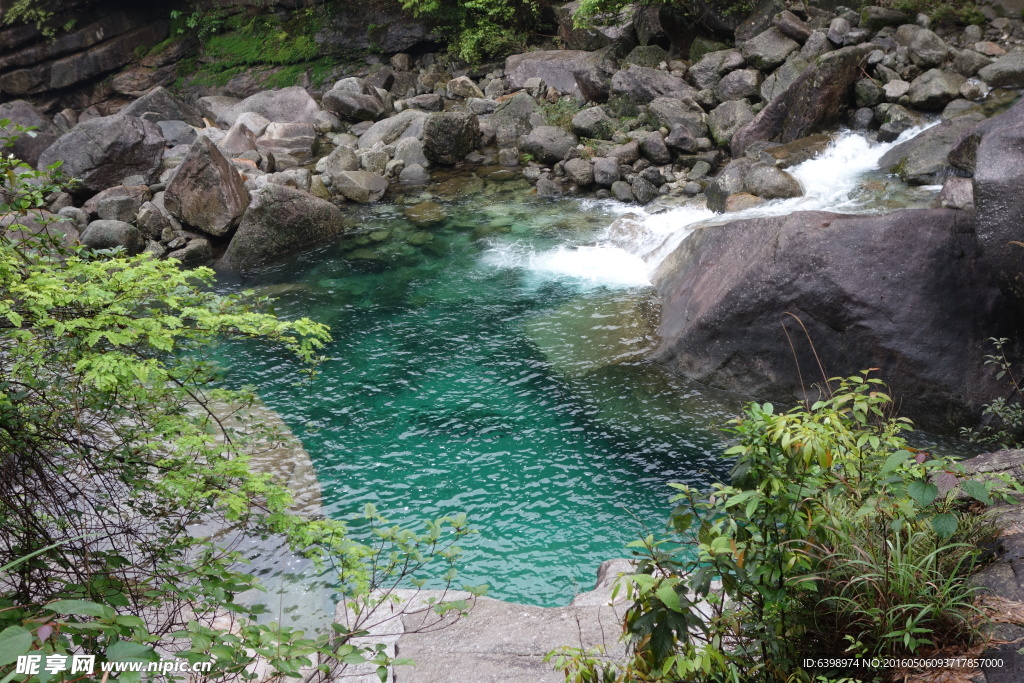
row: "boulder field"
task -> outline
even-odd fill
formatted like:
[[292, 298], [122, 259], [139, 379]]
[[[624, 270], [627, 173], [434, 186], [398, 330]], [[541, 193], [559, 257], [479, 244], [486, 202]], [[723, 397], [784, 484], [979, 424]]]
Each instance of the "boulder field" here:
[[1024, 236], [1019, 193], [1010, 190], [1024, 165], [1024, 150], [1013, 143], [1020, 135], [1024, 101], [994, 119], [977, 121], [965, 117], [958, 130], [935, 126], [933, 140], [944, 138], [948, 157], [959, 159], [960, 172], [974, 176], [953, 178], [976, 198], [977, 210], [943, 208], [899, 211], [880, 215], [843, 215], [820, 212], [798, 212], [783, 217], [755, 218], [697, 230], [663, 262], [655, 280], [662, 299], [661, 344], [653, 356], [675, 372], [710, 385], [788, 403], [819, 396], [817, 387], [827, 378], [876, 367], [900, 401], [899, 411], [924, 428], [943, 431], [954, 425], [977, 422], [983, 407], [1009, 390], [985, 364], [992, 336], [1016, 339], [1022, 321], [1020, 241]]
[[880, 166], [913, 185], [944, 185], [934, 210], [875, 216], [797, 214], [699, 230], [666, 261], [656, 279], [665, 303], [659, 361], [690, 378], [753, 395], [800, 399], [821, 376], [798, 317], [830, 376], [879, 366], [918, 423], [932, 427], [970, 422], [999, 391], [983, 367], [988, 337], [1014, 336], [1024, 287], [1020, 146], [1022, 107], [988, 119], [1024, 85], [1024, 21], [994, 16], [983, 26], [953, 27], [877, 6], [854, 10], [761, 3], [745, 18], [706, 14], [697, 36], [673, 25], [668, 15], [639, 11], [616, 26], [584, 31], [572, 27], [571, 8], [559, 14], [566, 49], [540, 49], [471, 69], [429, 53], [395, 52], [355, 68], [341, 67], [323, 87], [299, 86], [231, 95], [228, 90], [175, 92], [157, 85], [78, 109], [26, 89], [25, 99], [0, 103], [0, 118], [36, 127], [37, 136], [20, 138], [12, 151], [38, 169], [59, 162], [77, 184], [48, 198], [48, 210], [68, 220], [66, 235], [88, 245], [177, 258], [188, 267], [212, 262], [243, 271], [270, 265], [289, 253], [330, 243], [360, 228], [347, 218], [347, 207], [423, 190], [436, 170], [526, 177], [539, 197], [587, 194], [640, 205], [666, 195], [725, 213], [804, 193], [787, 169], [824, 149], [830, 133], [843, 124], [886, 143], [927, 122], [940, 123], [886, 153]]
[[[305, 203], [330, 202], [343, 211], [346, 204], [382, 201], [387, 195], [424, 187], [436, 168], [500, 166], [533, 182], [537, 196], [587, 194], [643, 205], [663, 195], [704, 200], [715, 211], [728, 212], [803, 192], [785, 169], [821, 146], [813, 137], [845, 124], [888, 141], [935, 115], [946, 122], [886, 158], [884, 167], [917, 185], [943, 182], [947, 175], [946, 154], [961, 132], [989, 114], [985, 103], [1007, 97], [999, 88], [1024, 86], [1024, 64], [1015, 48], [1024, 33], [1024, 22], [1004, 17], [961, 29], [875, 6], [856, 11], [802, 5], [789, 10], [764, 2], [744, 17], [719, 17], [709, 9], [697, 36], [673, 24], [665, 12], [638, 11], [615, 26], [591, 30], [574, 29], [569, 5], [559, 12], [560, 33], [567, 49], [540, 49], [471, 69], [429, 53], [383, 55], [360, 67], [340, 67], [325, 85], [240, 92], [238, 87], [174, 93], [160, 86], [97, 92], [84, 99], [46, 96], [53, 83], [2, 92], [28, 98], [0, 103], [0, 117], [37, 128], [36, 138], [22, 137], [13, 149], [21, 159], [41, 167], [63, 160], [63, 171], [79, 180], [69, 194], [52, 198], [49, 210], [71, 219], [82, 234], [92, 220], [119, 220], [133, 225], [143, 238], [143, 249], [160, 257], [176, 253], [193, 265], [226, 253], [237, 230], [262, 215], [271, 233], [276, 203], [255, 200], [271, 184], [306, 193]], [[352, 227], [340, 223], [328, 230], [281, 234], [266, 242], [274, 252], [233, 249], [232, 267], [253, 268], [314, 244], [313, 234], [329, 241]], [[39, 61], [52, 81], [56, 56], [69, 36], [47, 48], [17, 48], [7, 79], [22, 82]], [[398, 25], [383, 45], [401, 51], [428, 39], [423, 27]], [[946, 206], [964, 208], [974, 201], [964, 184], [953, 181], [942, 199]], [[994, 180], [979, 176], [978, 199], [995, 210]], [[125, 30], [150, 16], [113, 14], [106, 20]], [[112, 80], [120, 83], [147, 65], [128, 65]], [[134, 187], [147, 187], [150, 196], [139, 202], [126, 197]], [[168, 46], [166, 68], [178, 53], [196, 46]], [[140, 245], [133, 232], [129, 242], [130, 252]], [[90, 102], [83, 110], [65, 105]]]

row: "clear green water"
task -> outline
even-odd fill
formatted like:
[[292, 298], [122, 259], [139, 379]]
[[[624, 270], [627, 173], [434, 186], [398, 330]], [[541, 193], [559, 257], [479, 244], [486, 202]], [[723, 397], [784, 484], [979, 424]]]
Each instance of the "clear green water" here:
[[230, 381], [256, 385], [263, 400], [282, 415], [309, 451], [317, 468], [328, 514], [344, 518], [371, 501], [396, 521], [411, 521], [463, 511], [481, 533], [467, 544], [459, 580], [469, 584], [489, 583], [492, 597], [541, 605], [565, 605], [576, 592], [591, 589], [599, 562], [628, 553], [623, 547], [648, 527], [660, 527], [667, 518], [670, 480], [703, 485], [724, 474], [720, 435], [711, 427], [724, 421], [737, 407], [635, 358], [653, 343], [657, 312], [650, 287], [604, 287], [569, 277], [549, 276], [500, 255], [542, 252], [558, 245], [588, 243], [615, 218], [606, 207], [569, 200], [551, 202], [530, 197], [520, 182], [473, 182], [473, 200], [458, 197], [459, 186], [443, 187], [440, 200], [450, 218], [423, 229], [406, 219], [403, 204], [349, 210], [359, 233], [323, 251], [299, 256], [269, 271], [237, 281], [223, 281], [223, 288], [254, 287], [279, 298], [278, 314], [311, 317], [331, 325], [334, 341], [319, 375], [309, 386], [294, 386], [296, 364], [261, 347], [232, 345], [228, 359]]

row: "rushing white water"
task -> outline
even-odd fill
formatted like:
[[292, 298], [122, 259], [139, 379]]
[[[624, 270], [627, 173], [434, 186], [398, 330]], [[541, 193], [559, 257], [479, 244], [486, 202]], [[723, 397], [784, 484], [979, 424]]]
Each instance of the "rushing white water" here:
[[891, 143], [875, 143], [859, 133], [841, 132], [819, 156], [787, 169], [801, 185], [805, 195], [797, 198], [772, 201], [750, 209], [728, 214], [716, 214], [701, 205], [693, 204], [649, 211], [608, 201], [601, 206], [618, 217], [593, 244], [573, 246], [562, 245], [546, 251], [535, 252], [513, 243], [497, 243], [485, 256], [486, 263], [492, 267], [524, 269], [527, 286], [554, 279], [574, 281], [584, 286], [601, 286], [617, 288], [649, 285], [651, 276], [661, 262], [696, 228], [748, 218], [783, 215], [798, 211], [826, 210], [841, 213], [864, 213], [881, 210], [876, 204], [878, 197], [864, 191], [865, 175], [877, 171], [880, 158], [894, 146], [912, 138], [927, 128], [910, 129]]

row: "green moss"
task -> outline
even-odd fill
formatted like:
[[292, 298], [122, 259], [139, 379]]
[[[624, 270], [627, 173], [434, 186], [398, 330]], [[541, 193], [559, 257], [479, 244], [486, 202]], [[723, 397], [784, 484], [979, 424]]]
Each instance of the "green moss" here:
[[558, 127], [570, 131], [572, 130], [572, 118], [580, 111], [580, 107], [572, 97], [564, 97], [553, 103], [546, 103], [541, 105], [543, 111], [549, 125]]
[[984, 26], [985, 18], [981, 13], [977, 3], [972, 0], [882, 0], [877, 4], [905, 12], [912, 17], [919, 13], [923, 13], [938, 23], [974, 24]]

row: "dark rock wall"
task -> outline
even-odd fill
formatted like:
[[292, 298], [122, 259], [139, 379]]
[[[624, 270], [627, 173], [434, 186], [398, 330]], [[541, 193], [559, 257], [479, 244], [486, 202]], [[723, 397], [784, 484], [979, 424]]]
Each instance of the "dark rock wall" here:
[[[82, 109], [118, 93], [136, 96], [156, 85], [165, 85], [173, 79], [168, 68], [155, 75], [146, 70], [122, 84], [107, 82], [107, 77], [139, 59], [141, 55], [169, 36], [170, 12], [175, 9], [189, 11], [184, 0], [161, 0], [145, 3], [128, 0], [62, 0], [53, 25], [62, 25], [69, 20], [75, 20], [71, 31], [59, 31], [54, 39], [47, 38], [32, 26], [15, 26], [0, 30], [0, 103], [17, 99], [29, 99], [49, 110], [67, 107]], [[392, 53], [436, 46], [437, 37], [431, 25], [404, 12], [397, 1], [357, 0], [347, 3], [338, 2], [318, 8], [325, 26], [314, 36], [325, 54], [344, 54], [358, 49]], [[316, 0], [205, 0], [201, 6], [205, 10], [227, 10], [257, 7], [263, 12], [292, 11], [312, 5]], [[5, 0], [0, 0], [1, 11]]]
[[[655, 357], [675, 372], [708, 384], [761, 398], [793, 403], [804, 397], [801, 377], [813, 400], [816, 396], [812, 384], [822, 382], [819, 358], [827, 376], [846, 376], [872, 367], [890, 386], [900, 414], [931, 430], [943, 431], [978, 420], [983, 405], [1007, 391], [983, 358], [993, 350], [987, 339], [993, 336], [1014, 337], [1020, 317], [992, 280], [980, 256], [971, 212], [940, 209], [901, 211], [879, 216], [848, 216], [808, 211], [783, 217], [747, 220], [704, 229], [687, 239], [662, 267], [656, 281], [663, 300], [661, 335], [663, 342]], [[818, 357], [797, 321], [789, 313], [801, 319]]]

